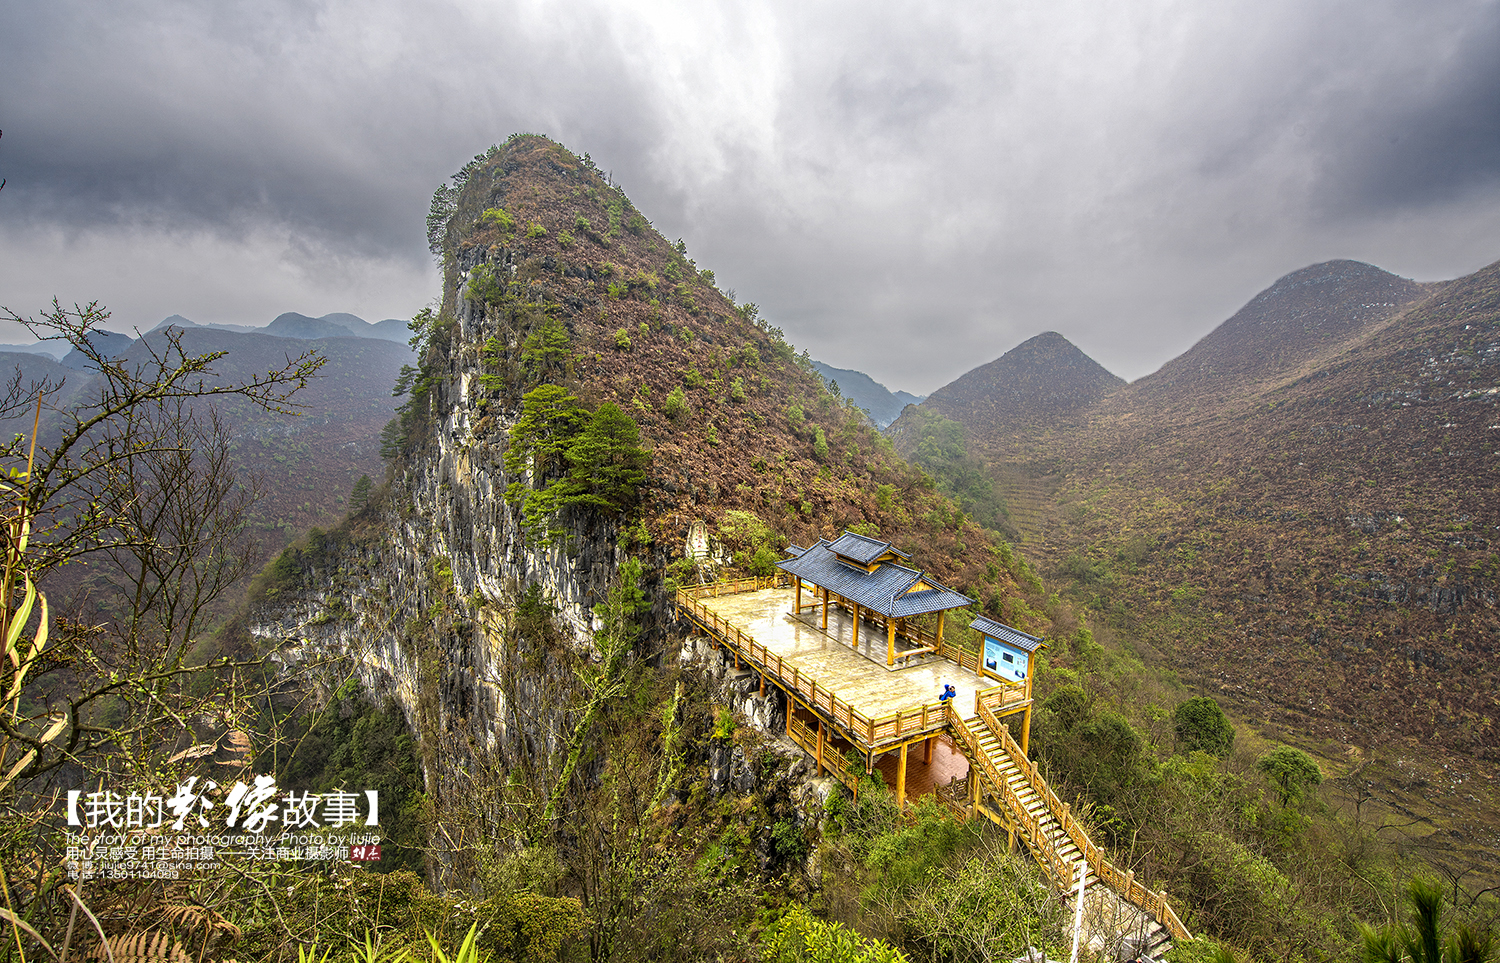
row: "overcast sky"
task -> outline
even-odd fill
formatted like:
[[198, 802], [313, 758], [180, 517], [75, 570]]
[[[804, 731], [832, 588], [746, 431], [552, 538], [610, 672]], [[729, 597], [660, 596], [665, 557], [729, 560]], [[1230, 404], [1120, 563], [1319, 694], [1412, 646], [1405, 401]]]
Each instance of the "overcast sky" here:
[[[865, 371], [891, 388], [927, 393], [1044, 330], [1058, 330], [1116, 374], [1135, 380], [1181, 352], [1281, 275], [1321, 260], [1352, 257], [1422, 281], [1456, 277], [1500, 259], [1500, 3], [1366, 0], [1027, 0], [1020, 2], [501, 3], [386, 0], [0, 0], [0, 305], [31, 315], [55, 297], [105, 303], [122, 331], [179, 313], [195, 321], [264, 324], [283, 311], [407, 318], [439, 294], [423, 223], [433, 190], [477, 152], [517, 131], [543, 132], [609, 170], [656, 226], [820, 360]], [[7, 325], [0, 341], [25, 340]]]

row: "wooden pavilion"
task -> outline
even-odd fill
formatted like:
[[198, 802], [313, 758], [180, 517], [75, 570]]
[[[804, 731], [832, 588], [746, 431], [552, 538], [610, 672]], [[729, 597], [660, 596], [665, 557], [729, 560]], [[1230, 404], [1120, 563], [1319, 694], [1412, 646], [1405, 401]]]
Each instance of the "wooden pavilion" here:
[[[822, 627], [826, 632], [829, 604], [849, 606], [853, 616], [853, 648], [858, 648], [861, 616], [878, 616], [884, 621], [887, 637], [887, 667], [894, 667], [898, 657], [896, 641], [899, 634], [917, 643], [899, 654], [904, 662], [915, 656], [936, 652], [942, 645], [945, 611], [974, 604], [972, 599], [944, 587], [923, 572], [903, 564], [911, 559], [888, 542], [847, 531], [831, 542], [825, 539], [806, 549], [793, 546], [787, 549], [793, 557], [778, 563], [778, 567], [794, 577], [796, 589], [794, 614], [801, 614], [803, 582], [813, 585], [822, 609]], [[907, 620], [914, 616], [937, 613], [936, 637], [929, 639], [907, 628]]]

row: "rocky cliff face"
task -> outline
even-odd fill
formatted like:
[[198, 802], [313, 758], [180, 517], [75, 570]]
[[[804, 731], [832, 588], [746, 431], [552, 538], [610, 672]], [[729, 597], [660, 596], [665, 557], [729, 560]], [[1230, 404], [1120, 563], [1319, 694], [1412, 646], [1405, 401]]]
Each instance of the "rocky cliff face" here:
[[[791, 514], [805, 528], [809, 504], [836, 499], [830, 472], [801, 463], [825, 434], [846, 448], [839, 471], [875, 473], [855, 456], [880, 452], [858, 415], [834, 405], [776, 332], [721, 297], [677, 248], [660, 239], [594, 171], [548, 142], [532, 137], [486, 156], [448, 208], [443, 309], [426, 319], [418, 367], [402, 377], [411, 400], [385, 437], [398, 450], [387, 487], [341, 529], [312, 539], [276, 563], [250, 631], [313, 686], [337, 686], [351, 671], [368, 691], [396, 701], [418, 735], [427, 784], [441, 825], [477, 810], [494, 827], [504, 818], [501, 786], [532, 775], [538, 788], [556, 781], [607, 658], [597, 639], [604, 624], [594, 610], [606, 601], [628, 556], [642, 561], [645, 605], [633, 619], [642, 628], [625, 661], [628, 672], [684, 673], [698, 705], [725, 705], [747, 722], [736, 739], [698, 737], [689, 746], [680, 793], [759, 793], [765, 805], [799, 825], [822, 812], [801, 753], [776, 749], [775, 735], [785, 726], [785, 702], [726, 667], [724, 654], [675, 632], [667, 572], [692, 521], [743, 503], [764, 512], [765, 483], [732, 485], [732, 471], [754, 479], [777, 464], [776, 485], [797, 484], [803, 510]], [[506, 448], [525, 412], [524, 395], [542, 380], [562, 387], [587, 411], [610, 401], [633, 413], [657, 459], [636, 508], [624, 513], [593, 505], [567, 507], [552, 515], [546, 535], [532, 527], [512, 493], [534, 491], [549, 478], [506, 469]], [[608, 762], [591, 749], [579, 765], [578, 786], [591, 785]], [[554, 355], [539, 363], [532, 353], [543, 334], [554, 339]], [[802, 400], [791, 426], [779, 409]], [[683, 403], [676, 409], [663, 404], [675, 385]], [[720, 436], [732, 458], [715, 454]], [[840, 521], [823, 516], [818, 533]]]

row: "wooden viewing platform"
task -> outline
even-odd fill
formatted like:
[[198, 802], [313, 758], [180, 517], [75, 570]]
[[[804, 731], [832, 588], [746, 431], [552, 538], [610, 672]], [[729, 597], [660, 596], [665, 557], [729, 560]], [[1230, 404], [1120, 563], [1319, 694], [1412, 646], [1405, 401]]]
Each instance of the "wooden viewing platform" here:
[[970, 654], [967, 665], [938, 656], [892, 670], [884, 665], [887, 647], [885, 632], [865, 631], [859, 649], [853, 646], [853, 619], [849, 611], [832, 606], [826, 632], [819, 627], [822, 605], [810, 606], [800, 618], [791, 614], [798, 594], [794, 588], [777, 586], [778, 578], [744, 579], [678, 590], [677, 608], [712, 636], [731, 647], [737, 661], [747, 664], [841, 730], [847, 739], [870, 756], [943, 731], [947, 724], [943, 705], [938, 699], [945, 682], [958, 688], [957, 701], [977, 708], [981, 703], [1001, 717], [1030, 709], [1030, 685], [992, 684], [972, 672], [977, 659]]
[[[726, 581], [678, 590], [677, 610], [733, 655], [736, 665], [759, 673], [762, 691], [770, 683], [787, 695], [787, 735], [816, 759], [819, 775], [827, 770], [856, 793], [860, 774], [852, 763], [860, 755], [869, 774], [882, 754], [896, 753], [895, 796], [905, 805], [908, 748], [921, 743], [925, 762], [931, 765], [940, 735], [968, 760], [968, 814], [984, 815], [1022, 838], [1047, 875], [1062, 888], [1072, 885], [1079, 862], [1087, 866], [1089, 880], [1106, 888], [1103, 895], [1091, 892], [1088, 901], [1122, 907], [1146, 921], [1146, 943], [1157, 952], [1168, 940], [1188, 940], [1189, 934], [1166, 900], [1111, 864], [1025, 755], [1032, 706], [1031, 681], [998, 684], [978, 671], [981, 657], [948, 641], [903, 635], [897, 648], [897, 635], [866, 619], [859, 632], [852, 609], [830, 604], [826, 594], [804, 607], [802, 585], [784, 576]], [[1022, 715], [1019, 744], [1002, 718]], [[955, 685], [958, 696], [944, 704], [936, 699], [945, 684]]]

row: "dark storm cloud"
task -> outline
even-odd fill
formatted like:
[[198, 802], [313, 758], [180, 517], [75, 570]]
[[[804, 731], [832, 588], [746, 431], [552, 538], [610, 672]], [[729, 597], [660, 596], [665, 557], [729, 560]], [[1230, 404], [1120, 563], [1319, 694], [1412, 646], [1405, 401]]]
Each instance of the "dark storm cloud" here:
[[1279, 276], [1317, 260], [1354, 256], [1408, 275], [1452, 276], [1500, 257], [1500, 183], [1496, 179], [1500, 9], [1492, 2], [1410, 5], [1398, 0], [1191, 4], [1154, 0], [989, 4], [738, 2], [698, 4], [363, 0], [197, 3], [182, 0], [60, 1], [8, 10], [0, 34], [0, 173], [0, 303], [37, 303], [54, 293], [107, 299], [135, 323], [179, 312], [200, 320], [266, 321], [282, 310], [411, 314], [437, 292], [422, 224], [432, 190], [476, 152], [518, 130], [545, 133], [610, 170], [665, 235], [686, 238], [696, 259], [818, 357], [909, 390], [929, 391], [1045, 329], [1058, 329], [1118, 374], [1138, 378], [1182, 350]]
[[580, 80], [554, 89], [629, 99], [630, 79], [588, 67], [578, 47], [598, 40], [587, 21], [566, 36], [528, 36], [523, 25], [486, 30], [485, 14], [437, 4], [411, 13], [372, 3], [364, 20], [347, 7], [327, 3], [215, 4], [142, 3], [115, 5], [68, 2], [30, 5], [16, 15], [25, 18], [4, 43], [0, 80], [11, 215], [82, 227], [147, 221], [178, 229], [201, 227], [233, 234], [267, 221], [364, 251], [420, 253], [425, 245], [420, 227], [432, 188], [471, 154], [516, 129], [535, 127], [547, 112], [540, 88], [572, 70]]
[[1500, 183], [1500, 6], [1489, 5], [1453, 41], [1452, 50], [1438, 50], [1417, 76], [1406, 78], [1407, 83], [1366, 91], [1326, 130], [1337, 135], [1324, 176], [1331, 209], [1343, 215], [1403, 208], [1451, 201]]

